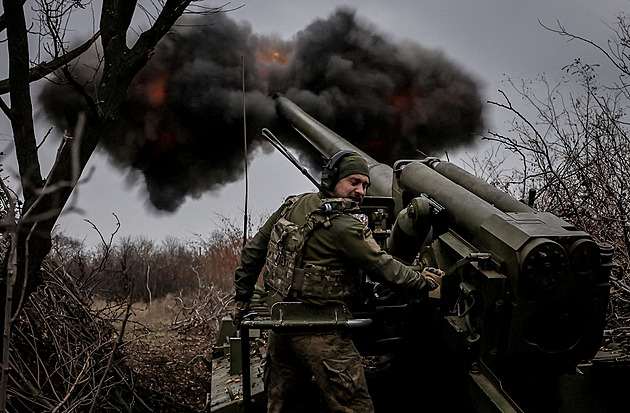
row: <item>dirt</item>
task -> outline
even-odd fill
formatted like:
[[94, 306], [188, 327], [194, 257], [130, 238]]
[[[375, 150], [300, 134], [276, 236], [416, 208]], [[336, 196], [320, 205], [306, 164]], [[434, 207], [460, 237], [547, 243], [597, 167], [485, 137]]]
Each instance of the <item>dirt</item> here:
[[151, 400], [146, 402], [156, 411], [165, 412], [173, 412], [190, 411], [201, 412], [205, 406], [206, 394], [201, 381], [210, 377], [202, 358], [210, 360], [211, 350], [211, 338], [204, 328], [197, 327], [172, 330], [169, 325], [155, 324], [150, 326], [137, 326], [130, 331], [123, 352], [126, 358], [126, 363], [135, 373], [138, 385], [142, 388], [150, 390], [149, 396]]

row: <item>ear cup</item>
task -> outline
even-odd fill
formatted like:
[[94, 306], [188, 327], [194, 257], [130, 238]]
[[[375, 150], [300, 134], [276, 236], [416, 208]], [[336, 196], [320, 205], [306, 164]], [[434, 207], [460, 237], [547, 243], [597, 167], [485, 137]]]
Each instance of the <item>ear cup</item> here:
[[321, 185], [325, 190], [329, 191], [333, 189], [338, 179], [339, 168], [339, 164], [344, 157], [351, 154], [356, 153], [356, 152], [349, 150], [343, 150], [334, 154], [328, 161], [322, 170]]

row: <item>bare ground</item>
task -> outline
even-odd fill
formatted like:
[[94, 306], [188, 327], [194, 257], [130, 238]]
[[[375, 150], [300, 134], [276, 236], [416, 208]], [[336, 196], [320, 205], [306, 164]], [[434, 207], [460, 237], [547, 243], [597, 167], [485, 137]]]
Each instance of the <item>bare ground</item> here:
[[128, 330], [126, 342], [122, 349], [126, 365], [134, 370], [139, 387], [150, 390], [151, 405], [157, 407], [159, 412], [203, 411], [207, 395], [201, 382], [209, 377], [209, 373], [202, 359], [211, 360], [212, 327], [199, 323], [187, 324], [175, 329], [168, 319], [137, 322]]

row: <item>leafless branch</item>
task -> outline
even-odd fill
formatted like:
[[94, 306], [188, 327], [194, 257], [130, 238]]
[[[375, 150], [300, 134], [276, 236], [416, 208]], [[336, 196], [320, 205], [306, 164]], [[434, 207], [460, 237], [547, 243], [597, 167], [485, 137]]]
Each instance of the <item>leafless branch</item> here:
[[[43, 78], [71, 62], [87, 51], [96, 41], [100, 37], [100, 32], [98, 32], [84, 43], [76, 48], [59, 57], [54, 59], [49, 62], [43, 62], [30, 69], [29, 74], [29, 81], [34, 82]], [[10, 92], [10, 83], [9, 79], [0, 80], [0, 96]]]

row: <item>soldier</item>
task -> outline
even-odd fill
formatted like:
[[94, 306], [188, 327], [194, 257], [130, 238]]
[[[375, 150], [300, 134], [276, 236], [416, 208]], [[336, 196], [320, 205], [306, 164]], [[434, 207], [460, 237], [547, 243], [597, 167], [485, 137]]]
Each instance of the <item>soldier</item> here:
[[[438, 287], [444, 274], [441, 270], [426, 268], [421, 272], [414, 271], [380, 249], [367, 227], [355, 215], [370, 183], [368, 164], [363, 157], [352, 151], [340, 151], [331, 158], [322, 171], [322, 192], [290, 196], [243, 249], [240, 265], [235, 274], [235, 300], [234, 323], [238, 327], [249, 306], [257, 278], [264, 266], [264, 281], [269, 292], [279, 300], [299, 301], [313, 306], [349, 300], [358, 293], [360, 280], [359, 269], [366, 271], [374, 280], [399, 289], [416, 292], [429, 291]], [[334, 331], [323, 333], [281, 333], [271, 332], [269, 337], [265, 381], [268, 398], [268, 412], [289, 412], [306, 410], [300, 403], [298, 384], [308, 382], [313, 377], [330, 412], [373, 412], [374, 408], [368, 391], [361, 358], [352, 341], [342, 332]]]

